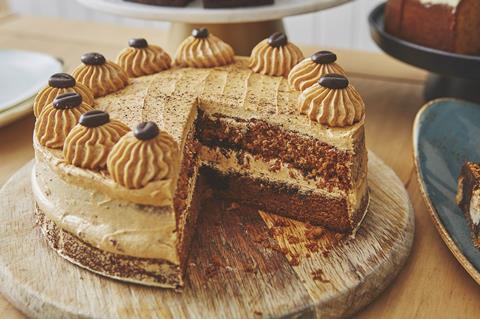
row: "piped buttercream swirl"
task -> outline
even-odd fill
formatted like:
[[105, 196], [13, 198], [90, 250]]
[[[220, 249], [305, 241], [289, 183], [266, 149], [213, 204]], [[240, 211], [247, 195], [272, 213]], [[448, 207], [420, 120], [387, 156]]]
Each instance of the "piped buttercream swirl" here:
[[93, 109], [91, 106], [81, 100], [76, 106], [61, 108], [54, 106], [58, 99], [71, 93], [67, 94], [61, 95], [51, 103], [44, 108], [39, 115], [35, 124], [35, 136], [40, 144], [47, 147], [57, 149], [62, 149], [67, 136], [74, 126], [78, 123], [80, 116], [84, 113]]
[[286, 44], [277, 46], [272, 46], [268, 39], [265, 39], [255, 46], [251, 54], [249, 62], [249, 67], [256, 73], [273, 76], [282, 76], [287, 77], [291, 69], [304, 58], [302, 51], [295, 45], [287, 41]]
[[175, 57], [175, 64], [182, 67], [206, 68], [215, 67], [231, 64], [234, 60], [234, 51], [232, 47], [214, 35], [207, 32], [205, 37], [194, 36], [190, 36], [182, 42], [177, 50]]
[[[309, 87], [300, 94], [298, 98], [298, 108], [300, 113], [308, 115], [311, 120], [332, 127], [344, 127], [352, 125], [362, 119], [365, 113], [365, 105], [358, 91], [347, 81], [345, 87], [341, 88], [326, 87], [318, 83]], [[323, 76], [319, 82], [325, 78]], [[340, 77], [340, 75], [334, 75]]]
[[[82, 124], [82, 120], [70, 131], [65, 140], [63, 151], [65, 162], [78, 167], [95, 170], [106, 168], [107, 158], [111, 150], [121, 137], [128, 133], [130, 129], [124, 124], [117, 120], [108, 120], [108, 122], [95, 127], [90, 127]], [[92, 113], [88, 111], [86, 114]]]
[[77, 81], [85, 85], [91, 89], [95, 97], [100, 97], [117, 91], [128, 85], [128, 75], [120, 66], [103, 58], [102, 63], [89, 64], [87, 59], [83, 59], [87, 54], [81, 57], [83, 63], [75, 68], [73, 75]]
[[290, 86], [294, 89], [298, 91], [303, 91], [309, 87], [317, 83], [320, 78], [324, 75], [334, 73], [338, 74], [345, 75], [345, 72], [341, 66], [334, 62], [324, 64], [315, 62], [312, 57], [308, 57], [303, 60], [299, 63], [293, 67], [288, 76], [288, 82]]
[[142, 188], [153, 182], [171, 179], [175, 173], [175, 163], [178, 159], [178, 145], [168, 133], [164, 131], [159, 131], [155, 137], [141, 138], [133, 132], [128, 133], [121, 138], [113, 148], [107, 160], [107, 168], [109, 173], [114, 181], [123, 186], [130, 189], [137, 189]]
[[[53, 102], [56, 97], [65, 93], [77, 93], [82, 96], [83, 101], [89, 105], [94, 106], [94, 99], [92, 91], [86, 86], [81, 83], [76, 82], [74, 78], [67, 74], [60, 73], [52, 75], [49, 82], [49, 85], [42, 89], [35, 97], [33, 109], [35, 117], [38, 117], [44, 107]], [[70, 82], [66, 85], [58, 86], [60, 85], [55, 85], [55, 83], [52, 79], [60, 75], [66, 77], [70, 77]]]
[[[146, 46], [131, 45], [120, 52], [116, 60], [117, 64], [131, 77], [137, 77], [156, 73], [170, 68], [172, 61], [170, 56], [161, 47], [154, 45], [150, 45], [145, 42]], [[135, 41], [140, 39], [131, 39]]]

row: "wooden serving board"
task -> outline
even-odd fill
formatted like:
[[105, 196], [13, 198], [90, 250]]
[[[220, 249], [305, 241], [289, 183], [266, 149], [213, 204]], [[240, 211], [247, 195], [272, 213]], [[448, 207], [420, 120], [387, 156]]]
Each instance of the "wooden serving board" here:
[[207, 201], [202, 212], [187, 272], [186, 286], [181, 292], [124, 283], [105, 278], [73, 265], [59, 256], [48, 247], [34, 223], [30, 183], [31, 163], [22, 168], [5, 184], [0, 193], [0, 290], [17, 307], [27, 315], [40, 318], [86, 317], [91, 318], [277, 318], [335, 318], [348, 316], [373, 300], [395, 277], [403, 265], [411, 249], [414, 231], [414, 213], [407, 194], [400, 180], [390, 168], [370, 152], [368, 181], [371, 192], [370, 210], [355, 238], [343, 238], [318, 227], [313, 228], [305, 224], [215, 199]]

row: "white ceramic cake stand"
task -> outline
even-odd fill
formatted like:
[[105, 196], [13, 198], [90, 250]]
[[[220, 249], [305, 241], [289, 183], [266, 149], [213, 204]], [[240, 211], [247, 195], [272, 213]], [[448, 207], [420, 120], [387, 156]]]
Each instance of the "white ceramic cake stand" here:
[[252, 48], [260, 41], [276, 31], [284, 31], [282, 19], [284, 17], [319, 11], [346, 3], [352, 0], [276, 0], [274, 5], [255, 7], [247, 7], [228, 9], [204, 9], [200, 0], [196, 0], [185, 7], [165, 7], [133, 3], [122, 0], [77, 0], [81, 3], [91, 8], [104, 12], [132, 18], [172, 22], [167, 49], [172, 54], [180, 43], [190, 34], [192, 29], [200, 26], [207, 27], [210, 31], [223, 39], [233, 46], [237, 55], [249, 55]]

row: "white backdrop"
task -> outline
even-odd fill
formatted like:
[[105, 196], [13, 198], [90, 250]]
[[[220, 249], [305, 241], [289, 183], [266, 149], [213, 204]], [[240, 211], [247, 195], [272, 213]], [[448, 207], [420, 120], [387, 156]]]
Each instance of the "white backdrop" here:
[[[339, 7], [316, 13], [287, 18], [285, 21], [288, 34], [291, 40], [297, 43], [321, 46], [343, 48], [349, 48], [372, 51], [377, 49], [369, 35], [367, 18], [368, 14], [376, 5], [385, 0], [357, 0]], [[74, 0], [8, 0], [12, 11], [24, 14], [44, 16], [60, 16], [72, 19], [92, 21], [97, 21], [127, 25], [157, 28], [167, 28], [169, 23], [137, 20], [104, 14], [84, 7]]]

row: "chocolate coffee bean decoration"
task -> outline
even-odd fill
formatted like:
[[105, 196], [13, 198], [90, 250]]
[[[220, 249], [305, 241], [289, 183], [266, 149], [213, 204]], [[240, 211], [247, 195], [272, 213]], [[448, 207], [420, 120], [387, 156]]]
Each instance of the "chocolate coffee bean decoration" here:
[[311, 56], [311, 60], [316, 63], [319, 64], [329, 64], [334, 62], [337, 60], [337, 56], [332, 52], [328, 51], [318, 51]]
[[135, 48], [144, 48], [148, 47], [148, 42], [143, 38], [133, 38], [128, 41], [129, 46]]
[[82, 97], [78, 93], [70, 92], [72, 93], [68, 93], [62, 94], [56, 97], [53, 102], [53, 107], [57, 109], [69, 109], [74, 108], [78, 106], [82, 103]]
[[327, 74], [323, 76], [319, 79], [318, 84], [324, 87], [332, 89], [342, 89], [346, 88], [349, 84], [349, 83], [348, 79], [344, 76], [339, 74], [331, 73], [333, 74]]
[[209, 34], [209, 32], [207, 28], [195, 28], [194, 30], [193, 28], [192, 35], [193, 37], [198, 39], [207, 38]]
[[275, 32], [277, 33], [273, 33], [268, 39], [268, 42], [271, 47], [280, 47], [286, 45], [288, 42], [287, 36], [282, 32]]
[[92, 53], [87, 53], [81, 56], [81, 62], [87, 65], [101, 65], [105, 63], [106, 61], [105, 57], [101, 54], [100, 53], [90, 52]]
[[107, 123], [110, 121], [109, 114], [103, 111], [99, 110], [93, 110], [85, 113], [80, 116], [79, 123], [83, 126], [90, 128], [93, 128], [98, 127]]
[[70, 75], [66, 73], [55, 73], [49, 78], [49, 82], [48, 83], [50, 87], [57, 88], [70, 88], [74, 86], [75, 86], [76, 82], [74, 78]]
[[159, 133], [159, 129], [157, 125], [153, 122], [148, 121], [150, 122], [143, 122], [137, 125], [134, 130], [134, 135], [137, 139], [142, 140], [147, 140], [155, 138]]

